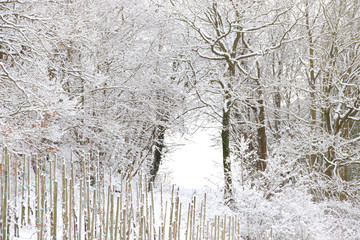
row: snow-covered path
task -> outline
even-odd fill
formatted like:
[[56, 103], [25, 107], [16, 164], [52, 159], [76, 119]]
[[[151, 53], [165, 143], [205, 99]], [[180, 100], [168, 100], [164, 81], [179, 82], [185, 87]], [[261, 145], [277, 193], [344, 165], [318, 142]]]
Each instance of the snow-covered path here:
[[219, 188], [223, 183], [221, 161], [222, 158], [220, 146], [214, 146], [213, 137], [220, 133], [215, 129], [207, 129], [203, 130], [199, 130], [190, 136], [189, 135], [183, 136], [178, 135], [172, 136], [168, 136], [169, 145], [176, 144], [182, 144], [173, 150], [166, 154], [163, 165], [161, 167], [161, 171], [164, 173], [169, 173], [171, 183], [178, 185], [181, 189], [197, 189], [199, 190], [207, 187], [220, 189]]

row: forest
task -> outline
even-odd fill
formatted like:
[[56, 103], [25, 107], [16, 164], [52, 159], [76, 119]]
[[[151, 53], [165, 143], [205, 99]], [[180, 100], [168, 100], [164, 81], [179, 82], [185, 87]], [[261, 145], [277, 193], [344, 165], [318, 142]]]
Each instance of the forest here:
[[[58, 230], [58, 239], [190, 239], [265, 239], [265, 234], [270, 239], [360, 239], [360, 2], [355, 0], [60, 0], [0, 0], [0, 172], [1, 212], [0, 223], [3, 239], [57, 239], [49, 233]], [[185, 134], [194, 128], [204, 128], [215, 127], [218, 133], [212, 140], [222, 150], [223, 185], [219, 186], [222, 196], [205, 195], [201, 203], [173, 187], [164, 185], [159, 169], [168, 153], [177, 147], [167, 145], [167, 135]], [[109, 213], [97, 215], [95, 208], [97, 200]], [[128, 202], [134, 198], [138, 208], [125, 204], [122, 212], [122, 197]], [[52, 224], [32, 224], [41, 216]], [[185, 202], [181, 216], [181, 199], [190, 203], [188, 215]], [[78, 220], [73, 223], [64, 217], [64, 213]], [[172, 198], [165, 207], [163, 195]], [[48, 210], [43, 216], [37, 211], [41, 207]], [[119, 214], [111, 215], [112, 207], [119, 209]], [[79, 230], [73, 232], [64, 230], [68, 226]], [[156, 209], [157, 204], [161, 204], [161, 217]], [[107, 222], [105, 230], [101, 228], [101, 221]], [[56, 205], [62, 211], [56, 217]], [[87, 207], [80, 204], [83, 199]], [[155, 224], [157, 217], [161, 223]]]

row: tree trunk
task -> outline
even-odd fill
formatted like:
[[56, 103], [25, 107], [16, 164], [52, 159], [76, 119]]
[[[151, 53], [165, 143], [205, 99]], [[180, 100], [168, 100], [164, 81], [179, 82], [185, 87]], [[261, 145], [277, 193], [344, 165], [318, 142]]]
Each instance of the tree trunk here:
[[160, 167], [162, 157], [163, 153], [163, 148], [165, 147], [164, 143], [165, 133], [165, 127], [161, 125], [160, 125], [156, 127], [156, 139], [154, 153], [152, 165], [150, 171], [150, 182], [154, 182]]
[[[312, 130], [315, 130], [316, 124], [316, 93], [315, 95], [316, 87], [316, 81], [315, 68], [314, 70], [315, 64], [315, 59], [313, 35], [311, 30], [310, 21], [309, 10], [309, 6], [306, 2], [305, 17], [307, 34], [308, 38], [309, 48], [309, 78], [308, 80], [310, 88], [310, 102], [311, 100], [310, 108], [311, 126]], [[310, 167], [314, 167], [317, 157], [318, 156], [314, 153], [313, 152], [310, 156]], [[315, 151], [315, 149], [313, 146], [313, 150]]]
[[257, 168], [261, 171], [265, 171], [266, 167], [267, 151], [267, 141], [265, 123], [265, 115], [264, 104], [262, 99], [260, 99], [259, 101], [258, 99], [259, 109], [259, 115], [258, 120], [259, 118], [259, 124], [262, 126], [257, 129], [258, 139], [258, 154], [260, 159], [259, 160], [257, 164]]
[[258, 101], [257, 99], [258, 107], [258, 122], [260, 126], [257, 130], [258, 149], [258, 153], [259, 159], [257, 163], [257, 169], [261, 171], [265, 171], [266, 167], [267, 151], [267, 140], [265, 124], [265, 110], [263, 96], [263, 92], [262, 87], [260, 84], [259, 79], [261, 78], [261, 74], [259, 62], [256, 62], [257, 67], [258, 81], [257, 79], [258, 89], [258, 97], [257, 95]]
[[327, 161], [325, 161], [325, 168], [326, 166], [325, 174], [329, 177], [331, 178], [333, 175], [334, 168], [334, 164], [332, 164], [333, 161], [335, 157], [335, 150], [333, 146], [331, 146], [328, 148], [327, 157]]
[[231, 134], [230, 133], [231, 125], [230, 121], [231, 115], [231, 95], [229, 91], [231, 88], [231, 80], [235, 75], [236, 71], [236, 65], [229, 61], [228, 60], [228, 65], [229, 81], [227, 84], [227, 89], [223, 86], [225, 92], [224, 101], [224, 105], [222, 119], [222, 131], [221, 135], [222, 141], [223, 161], [224, 181], [224, 194], [225, 204], [230, 205], [234, 202], [233, 196], [232, 175], [230, 153], [231, 153], [230, 148], [230, 138]]
[[272, 73], [273, 77], [277, 80], [277, 85], [275, 86], [273, 98], [274, 106], [274, 116], [275, 118], [274, 123], [274, 127], [276, 132], [275, 134], [275, 138], [278, 139], [280, 138], [279, 129], [280, 131], [280, 119], [281, 113], [280, 115], [281, 107], [281, 95], [280, 91], [281, 87], [281, 77], [283, 73], [282, 66], [283, 65], [281, 60], [278, 60], [278, 71], [276, 71], [276, 60], [275, 58], [277, 54], [273, 52], [272, 57], [273, 57], [272, 66]]
[[222, 131], [221, 135], [222, 139], [223, 163], [224, 177], [224, 181], [225, 185], [224, 190], [224, 198], [227, 203], [229, 203], [234, 200], [233, 199], [232, 180], [231, 171], [230, 150], [230, 110], [229, 108], [227, 109], [223, 109], [222, 126]]
[[274, 103], [275, 107], [274, 114], [275, 118], [274, 122], [274, 126], [276, 133], [276, 138], [279, 139], [280, 137], [279, 133], [280, 127], [280, 118], [281, 102], [281, 98], [280, 89], [278, 88], [276, 88], [274, 96]]

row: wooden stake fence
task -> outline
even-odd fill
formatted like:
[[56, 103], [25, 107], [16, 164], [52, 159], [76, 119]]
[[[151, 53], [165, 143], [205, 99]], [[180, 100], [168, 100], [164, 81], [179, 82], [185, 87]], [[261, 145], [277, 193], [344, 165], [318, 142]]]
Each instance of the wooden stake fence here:
[[[118, 178], [122, 181], [115, 188], [111, 174], [105, 174], [104, 169], [100, 169], [99, 158], [94, 162], [84, 155], [80, 167], [76, 169], [72, 157], [68, 163], [64, 158], [59, 167], [56, 156], [53, 160], [46, 159], [42, 160], [36, 156], [22, 158], [20, 166], [15, 164], [14, 178], [10, 177], [11, 158], [6, 148], [0, 162], [0, 188], [1, 216], [0, 220], [1, 238], [5, 240], [24, 237], [41, 240], [46, 239], [69, 239], [88, 240], [92, 239], [111, 240], [183, 240], [241, 240], [240, 219], [235, 216], [214, 216], [214, 220], [209, 220], [206, 202], [206, 193], [200, 203], [195, 195], [192, 200], [187, 206], [187, 213], [183, 212], [183, 206], [180, 200], [179, 189], [173, 186], [170, 199], [165, 200], [161, 185], [160, 190], [160, 198], [157, 206], [154, 200], [153, 184], [148, 184], [146, 177], [140, 174], [137, 183], [123, 174]], [[266, 236], [262, 234], [250, 239], [272, 239], [272, 231]], [[34, 229], [33, 233], [28, 233], [29, 228]], [[57, 177], [58, 167], [61, 171]], [[109, 175], [111, 179], [104, 179]]]

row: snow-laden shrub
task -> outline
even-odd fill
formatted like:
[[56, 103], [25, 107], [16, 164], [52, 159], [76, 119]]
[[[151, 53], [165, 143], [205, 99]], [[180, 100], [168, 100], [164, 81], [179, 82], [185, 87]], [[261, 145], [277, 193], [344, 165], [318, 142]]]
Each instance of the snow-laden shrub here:
[[[295, 154], [290, 154], [290, 151], [283, 151], [286, 146], [274, 152], [268, 158], [266, 171], [255, 173], [250, 167], [252, 162], [246, 157], [251, 155], [245, 147], [239, 147], [238, 159], [233, 159], [234, 167], [233, 172], [236, 203], [236, 211], [240, 216], [242, 228], [242, 237], [253, 237], [268, 231], [272, 231], [273, 239], [312, 239], [317, 240], [360, 239], [360, 203], [356, 198], [355, 184], [349, 182], [329, 180], [325, 177], [310, 172], [300, 158]], [[353, 197], [341, 199], [338, 194], [331, 193], [346, 189], [345, 195]], [[246, 141], [242, 141], [242, 145], [246, 146]]]

